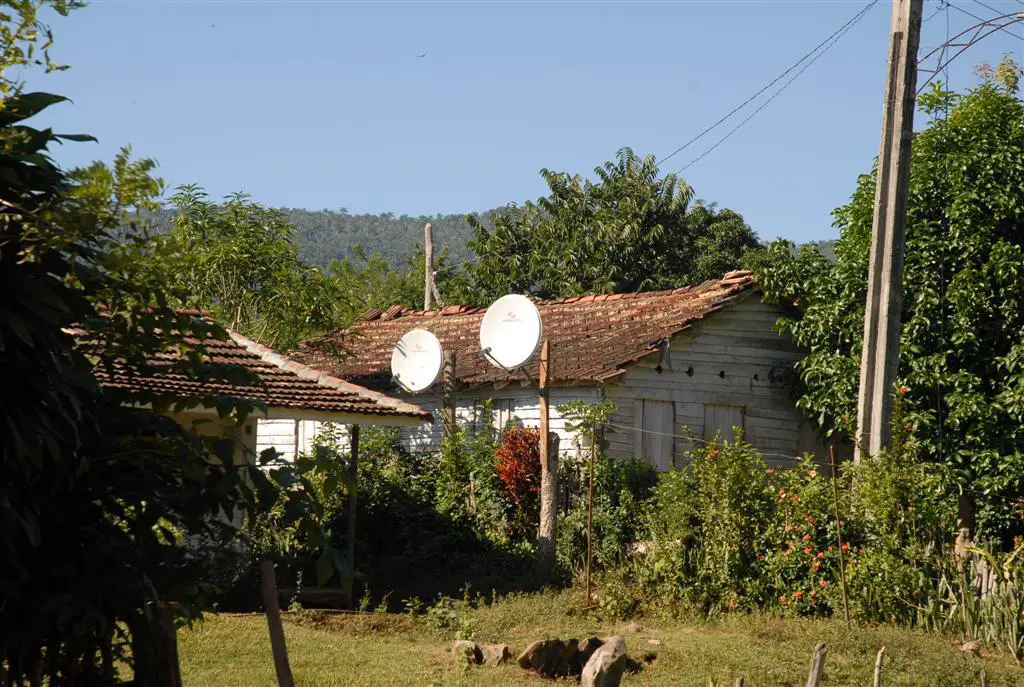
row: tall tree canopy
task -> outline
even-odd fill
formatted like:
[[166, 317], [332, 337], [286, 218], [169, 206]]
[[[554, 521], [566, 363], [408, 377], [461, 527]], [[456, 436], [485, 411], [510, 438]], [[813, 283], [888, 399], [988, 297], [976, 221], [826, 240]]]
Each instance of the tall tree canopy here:
[[166, 238], [173, 258], [166, 264], [178, 282], [187, 287], [193, 302], [199, 306], [212, 309], [221, 321], [269, 346], [287, 348], [296, 344], [304, 337], [319, 333], [337, 322], [339, 301], [334, 282], [318, 269], [304, 265], [299, 259], [292, 226], [281, 211], [264, 207], [241, 192], [228, 197], [221, 203], [213, 203], [198, 185], [182, 186], [170, 199], [177, 209], [172, 228]]
[[[937, 88], [919, 99], [931, 122], [914, 139], [910, 180], [899, 375], [911, 427], [926, 457], [948, 467], [967, 501], [977, 500], [978, 527], [992, 533], [1009, 533], [1021, 523], [1018, 501], [1024, 487], [1024, 192], [1024, 107], [1017, 96], [1018, 68], [1006, 60], [995, 70], [985, 70], [983, 84], [961, 95]], [[827, 427], [846, 432], [854, 422], [866, 295], [868, 258], [876, 180], [874, 172], [860, 177], [850, 203], [834, 212], [841, 233], [834, 266], [809, 247], [795, 255], [792, 244], [774, 243], [757, 273], [769, 297], [794, 309], [779, 325], [810, 352], [799, 365], [799, 405]]]
[[491, 213], [490, 228], [473, 217], [466, 218], [476, 229], [469, 246], [479, 259], [467, 267], [466, 299], [482, 303], [509, 292], [527, 293], [543, 298], [668, 288], [712, 278], [738, 266], [744, 253], [758, 245], [756, 236], [738, 213], [694, 200], [692, 189], [675, 174], [660, 175], [654, 156], [640, 157], [628, 148], [622, 148], [615, 161], [596, 168], [594, 181], [575, 175], [545, 169], [541, 172], [551, 192], [534, 202]]

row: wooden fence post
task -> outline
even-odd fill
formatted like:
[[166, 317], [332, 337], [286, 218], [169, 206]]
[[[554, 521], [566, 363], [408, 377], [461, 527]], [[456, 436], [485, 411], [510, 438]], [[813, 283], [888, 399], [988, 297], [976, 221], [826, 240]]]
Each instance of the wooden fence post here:
[[347, 537], [347, 555], [346, 559], [348, 570], [348, 578], [345, 584], [347, 592], [349, 609], [355, 609], [354, 589], [355, 571], [355, 547], [358, 492], [358, 477], [360, 425], [352, 425], [350, 432], [350, 456], [349, 473], [352, 483], [348, 496], [347, 511], [348, 526]]
[[290, 668], [280, 614], [278, 595], [273, 562], [268, 560], [263, 560], [260, 567], [260, 580], [263, 599], [266, 612], [277, 681], [279, 687], [294, 687], [294, 681]]
[[824, 662], [827, 651], [827, 644], [820, 642], [814, 648], [812, 659], [811, 668], [807, 682], [805, 687], [817, 687], [820, 685], [823, 675]]
[[883, 645], [878, 652], [876, 658], [873, 680], [873, 687], [881, 687], [881, 674], [884, 656], [885, 648]]

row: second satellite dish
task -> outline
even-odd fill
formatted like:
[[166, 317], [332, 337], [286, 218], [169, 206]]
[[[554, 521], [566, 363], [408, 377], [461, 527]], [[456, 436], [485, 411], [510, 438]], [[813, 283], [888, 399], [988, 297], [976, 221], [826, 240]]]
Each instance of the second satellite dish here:
[[426, 390], [435, 383], [441, 373], [443, 364], [443, 355], [441, 345], [434, 334], [424, 329], [413, 329], [402, 336], [393, 351], [391, 365], [393, 377], [402, 387], [411, 392], [418, 392]]
[[534, 355], [542, 336], [542, 321], [539, 311], [530, 299], [521, 295], [510, 294], [500, 298], [489, 307], [481, 321], [480, 342], [483, 352], [492, 363], [507, 370], [511, 370], [522, 366]]

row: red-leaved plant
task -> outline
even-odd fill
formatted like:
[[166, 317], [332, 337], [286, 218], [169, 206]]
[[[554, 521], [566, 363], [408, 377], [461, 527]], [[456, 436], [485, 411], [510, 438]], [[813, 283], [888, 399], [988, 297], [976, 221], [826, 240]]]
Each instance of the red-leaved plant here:
[[512, 528], [523, 535], [536, 528], [539, 515], [540, 465], [540, 453], [539, 449], [540, 435], [539, 430], [519, 427], [508, 427], [503, 431], [501, 444], [496, 453], [497, 472], [505, 488], [507, 496], [513, 510], [510, 520]]

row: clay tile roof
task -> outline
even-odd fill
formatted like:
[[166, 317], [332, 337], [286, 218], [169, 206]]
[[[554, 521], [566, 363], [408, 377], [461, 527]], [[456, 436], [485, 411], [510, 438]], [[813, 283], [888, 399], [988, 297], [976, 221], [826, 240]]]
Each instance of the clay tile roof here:
[[93, 371], [103, 387], [126, 393], [153, 394], [176, 398], [201, 400], [227, 397], [248, 399], [261, 402], [270, 408], [367, 416], [367, 422], [372, 424], [374, 419], [401, 418], [429, 421], [431, 416], [419, 407], [351, 383], [286, 357], [236, 332], [229, 330], [230, 340], [207, 339], [201, 342], [208, 354], [203, 359], [212, 364], [243, 368], [260, 383], [240, 384], [217, 378], [190, 378], [169, 367], [177, 358], [170, 352], [158, 354], [148, 361], [150, 369], [146, 373], [123, 364], [116, 364], [111, 370], [99, 366]]
[[[551, 379], [556, 384], [602, 381], [623, 373], [626, 365], [657, 351], [660, 342], [688, 328], [696, 321], [737, 301], [757, 287], [752, 272], [736, 271], [693, 288], [623, 294], [579, 297], [536, 302], [543, 320], [544, 334], [551, 346]], [[479, 325], [486, 308], [459, 308], [447, 307], [438, 314], [407, 311], [399, 318], [358, 323], [352, 327], [303, 344], [298, 354], [301, 359], [324, 370], [375, 387], [387, 386], [391, 381], [390, 362], [393, 347], [402, 335], [415, 327], [433, 331], [445, 350], [456, 354], [456, 378], [463, 383], [481, 383], [525, 378], [521, 372], [509, 373], [493, 366], [481, 354], [479, 348]], [[526, 367], [529, 377], [536, 380], [538, 363], [535, 357]], [[347, 355], [339, 356], [336, 351], [351, 341]]]

